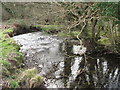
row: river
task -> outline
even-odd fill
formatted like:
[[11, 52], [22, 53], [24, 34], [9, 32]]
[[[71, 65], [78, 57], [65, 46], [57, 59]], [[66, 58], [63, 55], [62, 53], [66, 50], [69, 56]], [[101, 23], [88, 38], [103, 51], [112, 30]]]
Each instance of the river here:
[[45, 85], [48, 88], [111, 88], [120, 88], [120, 59], [118, 58], [106, 56], [100, 56], [96, 55], [92, 56], [84, 56], [83, 53], [85, 53], [86, 49], [86, 47], [82, 47], [81, 51], [79, 52], [80, 54], [78, 55], [78, 51], [81, 46], [74, 43], [69, 42], [59, 38], [48, 35], [46, 35], [41, 32], [35, 32], [33, 33], [29, 33], [16, 36], [13, 37], [14, 40], [20, 45], [21, 45], [20, 52], [22, 52], [24, 55], [24, 62], [26, 66], [26, 67], [30, 68], [35, 67], [37, 68], [40, 74], [40, 75], [44, 77]]

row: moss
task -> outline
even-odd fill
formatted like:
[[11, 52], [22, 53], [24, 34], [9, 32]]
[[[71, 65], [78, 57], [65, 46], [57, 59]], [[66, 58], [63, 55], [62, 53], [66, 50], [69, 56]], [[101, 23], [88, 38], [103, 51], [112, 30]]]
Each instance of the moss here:
[[58, 25], [35, 25], [35, 27], [39, 27], [43, 30], [45, 31], [56, 30], [60, 28], [62, 26]]
[[59, 32], [57, 35], [61, 37], [67, 37], [72, 38], [76, 38], [76, 37], [79, 33], [79, 31], [71, 31], [70, 33], [66, 32]]
[[62, 37], [70, 37], [70, 35], [68, 33], [64, 32], [60, 32], [56, 35]]
[[98, 42], [100, 44], [107, 46], [111, 45], [109, 38], [104, 37], [104, 38], [99, 39]]
[[71, 37], [76, 38], [79, 33], [79, 31], [72, 31], [70, 34]]

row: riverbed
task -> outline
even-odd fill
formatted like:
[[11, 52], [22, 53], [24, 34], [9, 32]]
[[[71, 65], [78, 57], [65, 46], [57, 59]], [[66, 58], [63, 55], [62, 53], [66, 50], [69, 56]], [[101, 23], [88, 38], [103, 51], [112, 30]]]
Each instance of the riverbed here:
[[22, 52], [24, 55], [24, 62], [26, 67], [29, 68], [36, 67], [38, 70], [40, 75], [44, 77], [45, 85], [48, 88], [120, 88], [120, 63], [119, 58], [112, 57], [106, 56], [97, 56], [99, 55], [89, 56], [85, 55], [86, 49], [88, 48], [84, 47], [83, 47], [78, 44], [72, 42], [66, 41], [63, 39], [44, 34], [41, 32], [32, 32], [34, 33], [29, 33], [16, 36], [13, 37], [14, 40], [20, 45], [21, 45], [20, 52]]

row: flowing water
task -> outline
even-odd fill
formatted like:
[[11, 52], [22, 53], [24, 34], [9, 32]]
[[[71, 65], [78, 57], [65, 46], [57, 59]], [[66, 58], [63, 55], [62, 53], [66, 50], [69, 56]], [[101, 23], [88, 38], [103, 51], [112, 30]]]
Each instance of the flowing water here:
[[21, 45], [20, 51], [24, 54], [25, 58], [25, 65], [30, 68], [32, 67], [36, 67], [40, 73], [40, 75], [44, 77], [45, 85], [48, 88], [111, 88], [120, 88], [120, 58], [116, 58], [111, 56], [100, 56], [94, 55], [93, 57], [91, 56], [84, 56], [83, 53], [85, 53], [86, 49], [87, 48], [83, 47], [80, 50], [81, 46], [74, 43], [69, 42], [55, 37], [43, 34], [40, 32], [33, 32], [35, 33], [21, 34], [23, 35], [14, 36], [13, 39], [20, 45]]

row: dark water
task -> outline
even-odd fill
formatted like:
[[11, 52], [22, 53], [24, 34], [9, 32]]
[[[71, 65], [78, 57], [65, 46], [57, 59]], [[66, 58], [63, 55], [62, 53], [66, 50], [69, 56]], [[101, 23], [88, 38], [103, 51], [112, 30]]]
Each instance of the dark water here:
[[[109, 56], [100, 56], [96, 55], [92, 56], [83, 55], [83, 54], [86, 50], [86, 48], [84, 47], [80, 50], [79, 50], [81, 46], [76, 44], [72, 42], [72, 43], [68, 41], [64, 41], [60, 39], [58, 39], [54, 37], [45, 35], [40, 32], [35, 32], [37, 33], [30, 33], [17, 36], [13, 37], [21, 46], [22, 44], [21, 50], [20, 50], [25, 56], [25, 62], [26, 66], [31, 67], [37, 67], [40, 73], [40, 75], [44, 77], [45, 85], [48, 88], [119, 88], [120, 86], [120, 59], [119, 57]], [[78, 50], [79, 51], [80, 51], [79, 54], [81, 54], [82, 55], [78, 55]]]

